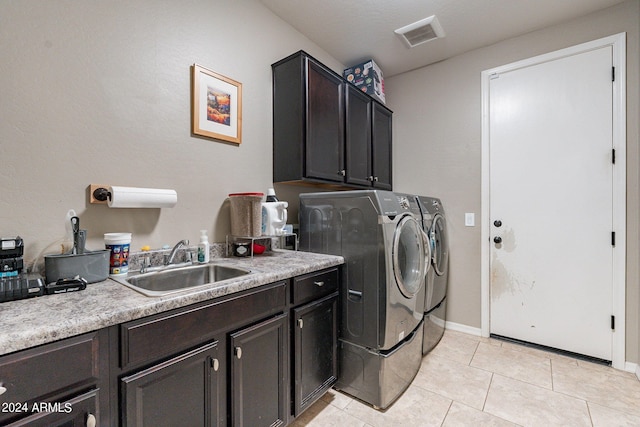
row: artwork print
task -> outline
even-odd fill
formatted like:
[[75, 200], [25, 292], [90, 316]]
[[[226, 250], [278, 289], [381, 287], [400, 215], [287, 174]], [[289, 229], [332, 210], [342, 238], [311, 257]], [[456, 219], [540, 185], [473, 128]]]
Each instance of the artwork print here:
[[192, 68], [192, 134], [238, 144], [241, 144], [242, 110], [242, 85], [238, 82], [221, 75], [198, 65], [194, 64]]

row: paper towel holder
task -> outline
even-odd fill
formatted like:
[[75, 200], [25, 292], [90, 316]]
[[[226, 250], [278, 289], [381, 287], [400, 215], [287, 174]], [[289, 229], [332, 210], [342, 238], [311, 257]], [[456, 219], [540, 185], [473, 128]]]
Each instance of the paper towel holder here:
[[171, 189], [142, 188], [136, 187], [120, 187], [108, 185], [96, 184], [91, 184], [89, 188], [90, 195], [89, 202], [92, 204], [107, 204], [109, 208], [171, 208], [175, 206], [177, 202], [177, 194], [175, 190]]
[[109, 185], [95, 184], [90, 184], [90, 204], [107, 204], [111, 198], [111, 194], [108, 189]]

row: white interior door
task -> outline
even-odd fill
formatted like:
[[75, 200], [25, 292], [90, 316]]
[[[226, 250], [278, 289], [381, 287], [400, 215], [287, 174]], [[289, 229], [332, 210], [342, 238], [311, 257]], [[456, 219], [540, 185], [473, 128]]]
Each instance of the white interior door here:
[[612, 128], [613, 118], [612, 47], [607, 46], [496, 74], [489, 80], [490, 232], [490, 333], [608, 360], [612, 359], [613, 226], [613, 197]]

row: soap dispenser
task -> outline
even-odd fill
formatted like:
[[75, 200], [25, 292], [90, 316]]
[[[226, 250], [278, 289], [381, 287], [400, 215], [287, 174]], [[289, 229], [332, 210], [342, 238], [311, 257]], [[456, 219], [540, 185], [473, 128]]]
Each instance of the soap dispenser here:
[[200, 241], [198, 245], [197, 252], [197, 261], [201, 263], [208, 263], [210, 260], [210, 246], [207, 234], [207, 230], [201, 230]]

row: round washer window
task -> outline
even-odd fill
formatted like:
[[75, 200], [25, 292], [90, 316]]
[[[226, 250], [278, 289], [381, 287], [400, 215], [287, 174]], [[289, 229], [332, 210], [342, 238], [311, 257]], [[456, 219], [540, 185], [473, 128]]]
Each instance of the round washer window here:
[[395, 232], [393, 248], [393, 258], [394, 274], [399, 288], [405, 297], [411, 298], [417, 294], [424, 282], [425, 268], [425, 249], [424, 251], [422, 232], [419, 223], [412, 217], [407, 215], [399, 222]]
[[445, 218], [441, 215], [436, 215], [433, 222], [430, 233], [432, 248], [432, 257], [434, 269], [437, 275], [442, 276], [447, 269], [448, 257], [448, 245], [445, 224]]

